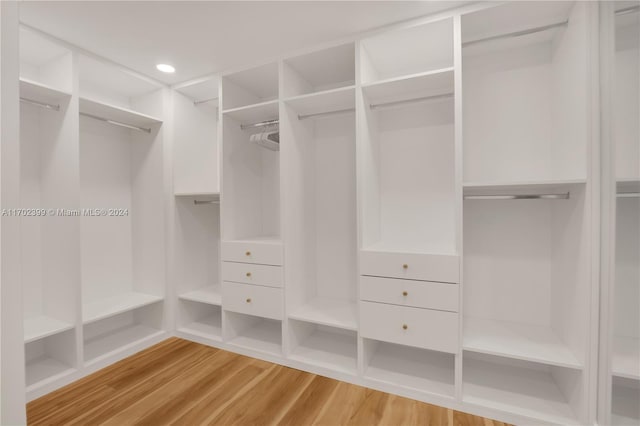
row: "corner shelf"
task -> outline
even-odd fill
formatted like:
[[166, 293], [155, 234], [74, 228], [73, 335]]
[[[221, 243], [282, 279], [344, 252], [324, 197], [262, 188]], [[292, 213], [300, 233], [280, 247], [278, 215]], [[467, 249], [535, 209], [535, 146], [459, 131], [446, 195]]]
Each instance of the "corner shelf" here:
[[373, 103], [393, 101], [393, 102], [413, 99], [429, 95], [439, 95], [453, 93], [454, 87], [454, 67], [445, 68], [384, 80], [372, 83], [363, 84], [362, 88], [364, 93], [367, 97], [369, 102]]
[[71, 93], [43, 84], [31, 80], [20, 78], [20, 96], [33, 100], [46, 103], [57, 102], [71, 97]]
[[339, 328], [347, 330], [357, 330], [357, 316], [356, 303], [338, 300], [323, 298], [316, 298], [295, 310], [288, 316], [291, 319]]
[[568, 368], [579, 369], [583, 367], [571, 351], [556, 335], [550, 328], [510, 322], [466, 317], [464, 320], [463, 349], [467, 351], [507, 357], [527, 361], [531, 361]]
[[222, 304], [221, 299], [221, 286], [218, 284], [200, 288], [195, 290], [180, 294], [179, 297], [180, 299], [185, 300], [202, 303], [219, 306]]
[[28, 343], [56, 334], [73, 329], [75, 325], [43, 315], [27, 318], [24, 319], [24, 342]]
[[614, 376], [636, 380], [640, 380], [640, 340], [636, 338], [616, 336], [614, 336], [613, 343], [613, 349], [612, 370]]
[[83, 324], [87, 324], [111, 317], [119, 314], [162, 301], [164, 297], [135, 292], [124, 293], [101, 300], [85, 304], [83, 304]]
[[149, 126], [163, 124], [161, 119], [154, 117], [104, 102], [84, 97], [80, 97], [80, 112], [97, 116], [106, 119], [120, 122], [136, 126]]

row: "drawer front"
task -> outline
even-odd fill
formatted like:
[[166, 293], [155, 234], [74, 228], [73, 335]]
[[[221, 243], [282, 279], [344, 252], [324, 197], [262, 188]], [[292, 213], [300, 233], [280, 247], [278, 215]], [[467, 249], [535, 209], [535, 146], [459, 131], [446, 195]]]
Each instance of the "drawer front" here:
[[455, 313], [369, 302], [360, 302], [360, 332], [363, 337], [399, 344], [452, 353], [457, 353], [459, 349], [458, 334], [458, 314]]
[[459, 288], [459, 284], [429, 282], [366, 276], [362, 276], [360, 279], [361, 286], [360, 291], [360, 296], [362, 300], [431, 309], [435, 309], [454, 312], [458, 312], [459, 301], [458, 296]]
[[224, 261], [252, 263], [270, 265], [283, 265], [283, 252], [282, 243], [252, 241], [248, 242], [239, 240], [241, 241], [222, 241], [222, 260]]
[[253, 285], [225, 282], [222, 283], [222, 305], [223, 309], [235, 312], [279, 320], [283, 318], [283, 298], [281, 289]]
[[222, 262], [222, 279], [225, 281], [260, 285], [274, 287], [283, 287], [283, 268], [279, 266], [232, 262]]
[[364, 275], [410, 279], [452, 283], [459, 283], [459, 257], [456, 255], [438, 255], [407, 253], [368, 251], [365, 250], [361, 252], [361, 273]]

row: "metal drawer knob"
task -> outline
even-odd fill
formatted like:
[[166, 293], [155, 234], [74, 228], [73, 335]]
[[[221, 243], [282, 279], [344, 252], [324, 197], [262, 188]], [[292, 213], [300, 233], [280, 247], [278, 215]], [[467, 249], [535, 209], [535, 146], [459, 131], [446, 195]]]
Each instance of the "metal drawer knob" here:
[[246, 301], [246, 303], [251, 303], [251, 298], [247, 298]]
[[245, 255], [247, 256], [251, 256], [251, 252], [250, 251], [246, 251]]
[[408, 325], [407, 324], [403, 324], [402, 328], [404, 329], [402, 330], [407, 330], [408, 329]]
[[403, 269], [408, 269], [408, 264], [404, 264], [402, 265]]
[[251, 272], [247, 272], [246, 275], [246, 277], [251, 277], [252, 273], [251, 275]]
[[408, 296], [408, 292], [407, 291], [403, 291], [402, 294], [404, 296]]

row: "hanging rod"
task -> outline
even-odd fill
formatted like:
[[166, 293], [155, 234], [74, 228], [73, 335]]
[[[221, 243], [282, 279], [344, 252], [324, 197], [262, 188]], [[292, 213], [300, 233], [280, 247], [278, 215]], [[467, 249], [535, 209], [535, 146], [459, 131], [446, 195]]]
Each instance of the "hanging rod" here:
[[559, 27], [564, 27], [568, 25], [569, 21], [565, 19], [565, 21], [547, 25], [509, 33], [497, 35], [470, 41], [462, 43], [462, 47], [467, 47], [476, 44], [484, 42], [489, 41], [506, 38], [513, 38], [536, 33]]
[[388, 102], [376, 104], [370, 104], [369, 107], [373, 109], [383, 108], [397, 106], [414, 103], [425, 102], [425, 101], [443, 99], [451, 98], [455, 95], [452, 93], [447, 93], [445, 94], [435, 95], [423, 97], [404, 100]]
[[20, 97], [20, 101], [34, 105], [43, 108], [58, 111], [60, 110], [60, 105], [46, 103], [23, 97]]
[[298, 115], [298, 120], [303, 120], [311, 118], [315, 118], [328, 116], [335, 115], [350, 113], [355, 111], [355, 108], [347, 108], [349, 109], [344, 109], [332, 111], [316, 113], [309, 114], [303, 115]]
[[620, 198], [640, 198], [640, 192], [619, 192], [621, 193], [617, 193], [617, 197]]
[[217, 97], [212, 97], [214, 98], [210, 98], [201, 100], [197, 100], [193, 101], [193, 103], [195, 106], [212, 101], [220, 99]]
[[464, 195], [464, 199], [471, 200], [510, 200], [533, 199], [570, 199], [570, 192], [565, 193], [551, 194], [516, 194], [494, 195]]
[[245, 130], [253, 128], [264, 127], [269, 126], [276, 125], [280, 124], [278, 119], [274, 119], [272, 120], [267, 120], [260, 122], [249, 124], [244, 124], [240, 126], [242, 130]]
[[151, 128], [146, 128], [140, 127], [117, 121], [94, 115], [82, 112], [80, 112], [80, 115], [101, 121], [121, 127], [143, 132], [151, 133]]
[[634, 5], [636, 6], [632, 6], [615, 11], [615, 14], [618, 15], [622, 15], [639, 11], [640, 9], [640, 5]]
[[213, 200], [194, 200], [194, 205], [198, 205], [215, 204], [219, 204], [219, 201]]

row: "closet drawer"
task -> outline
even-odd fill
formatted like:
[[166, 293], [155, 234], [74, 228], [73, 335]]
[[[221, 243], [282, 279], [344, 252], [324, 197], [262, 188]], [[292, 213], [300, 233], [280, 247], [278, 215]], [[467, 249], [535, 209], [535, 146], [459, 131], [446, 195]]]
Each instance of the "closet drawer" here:
[[283, 303], [282, 290], [280, 289], [261, 286], [235, 283], [223, 282], [222, 287], [222, 305], [223, 309], [235, 312], [279, 320], [283, 318]]
[[459, 283], [459, 256], [455, 255], [439, 255], [391, 252], [370, 251], [364, 250], [361, 253], [361, 271], [362, 275], [366, 275], [409, 279], [453, 283]]
[[361, 284], [360, 295], [362, 300], [408, 306], [457, 312], [459, 301], [458, 296], [459, 284], [441, 283], [432, 282], [363, 276], [359, 279]]
[[246, 263], [230, 262], [222, 262], [222, 277], [223, 281], [228, 281], [241, 283], [254, 284], [273, 287], [283, 287], [283, 268], [279, 266], [263, 265]]
[[459, 348], [458, 337], [458, 314], [456, 313], [424, 309], [369, 302], [360, 302], [360, 334], [364, 337], [393, 343], [452, 353], [457, 353]]
[[267, 240], [263, 241], [257, 240], [238, 240], [234, 241], [222, 241], [222, 260], [224, 261], [252, 263], [270, 265], [282, 265], [283, 255], [282, 243], [272, 240]]

